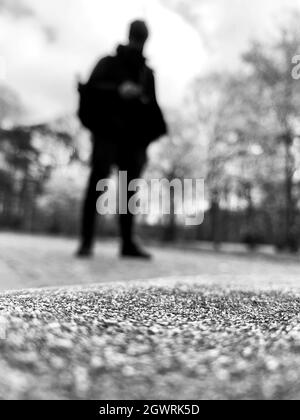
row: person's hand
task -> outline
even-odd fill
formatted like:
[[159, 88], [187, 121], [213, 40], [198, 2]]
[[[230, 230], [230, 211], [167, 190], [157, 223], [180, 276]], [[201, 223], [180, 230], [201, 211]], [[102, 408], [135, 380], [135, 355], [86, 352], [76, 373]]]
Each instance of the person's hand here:
[[132, 82], [128, 81], [126, 82], [124, 82], [119, 88], [119, 93], [122, 98], [126, 100], [129, 100], [136, 99], [142, 96], [142, 90], [140, 86]]

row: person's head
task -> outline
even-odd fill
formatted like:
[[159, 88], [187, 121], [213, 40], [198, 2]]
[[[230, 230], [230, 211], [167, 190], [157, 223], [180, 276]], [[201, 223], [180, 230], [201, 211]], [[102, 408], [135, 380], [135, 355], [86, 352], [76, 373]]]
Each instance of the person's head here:
[[149, 37], [149, 30], [146, 23], [144, 21], [140, 20], [135, 20], [137, 21], [132, 22], [130, 26], [129, 35], [129, 45], [140, 52], [143, 52], [144, 47], [146, 42]]

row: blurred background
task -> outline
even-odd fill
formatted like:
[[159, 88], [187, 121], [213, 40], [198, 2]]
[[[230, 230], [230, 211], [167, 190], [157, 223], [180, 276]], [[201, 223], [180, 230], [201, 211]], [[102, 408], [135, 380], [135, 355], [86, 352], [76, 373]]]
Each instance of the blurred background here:
[[[82, 196], [89, 170], [90, 141], [88, 133], [81, 128], [76, 116], [78, 101], [76, 87], [78, 79], [85, 80], [100, 56], [112, 53], [118, 43], [125, 42], [128, 24], [132, 19], [141, 18], [148, 20], [152, 35], [146, 54], [157, 75], [159, 98], [170, 125], [170, 135], [149, 148], [150, 162], [146, 172], [146, 178], [206, 178], [206, 214], [204, 225], [187, 228], [175, 214], [154, 218], [139, 218], [139, 235], [154, 241], [202, 243], [207, 241], [217, 247], [224, 243], [244, 244], [252, 250], [261, 245], [269, 245], [280, 251], [298, 252], [300, 244], [300, 81], [292, 79], [292, 58], [300, 52], [300, 2], [294, 0], [154, 0], [0, 0], [0, 230], [68, 236], [77, 236]], [[117, 236], [115, 219], [110, 217], [98, 229], [103, 238]]]

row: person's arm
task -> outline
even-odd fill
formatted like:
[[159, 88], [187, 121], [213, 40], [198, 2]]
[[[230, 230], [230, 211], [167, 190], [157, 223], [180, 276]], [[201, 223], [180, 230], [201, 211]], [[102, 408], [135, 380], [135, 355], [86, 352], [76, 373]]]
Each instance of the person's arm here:
[[106, 57], [99, 62], [92, 73], [88, 84], [98, 91], [105, 93], [107, 92], [116, 94], [125, 100], [129, 100], [134, 99], [141, 96], [141, 89], [135, 84], [129, 81], [126, 81], [120, 85], [112, 80], [111, 76], [112, 62], [112, 57]]
[[146, 102], [156, 102], [157, 104], [156, 87], [154, 72], [152, 70], [148, 69], [147, 72], [147, 81], [144, 92], [144, 97]]

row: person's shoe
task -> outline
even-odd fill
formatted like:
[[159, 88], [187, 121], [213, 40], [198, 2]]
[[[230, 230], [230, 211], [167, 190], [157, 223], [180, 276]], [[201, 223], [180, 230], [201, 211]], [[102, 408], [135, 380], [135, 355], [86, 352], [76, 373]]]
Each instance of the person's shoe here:
[[152, 258], [151, 254], [148, 253], [143, 250], [135, 244], [128, 244], [130, 245], [125, 245], [122, 247], [121, 256], [123, 258], [133, 258], [145, 260], [150, 261]]
[[88, 259], [93, 257], [93, 251], [92, 249], [88, 247], [83, 246], [81, 247], [80, 247], [76, 254], [76, 257], [80, 259]]

